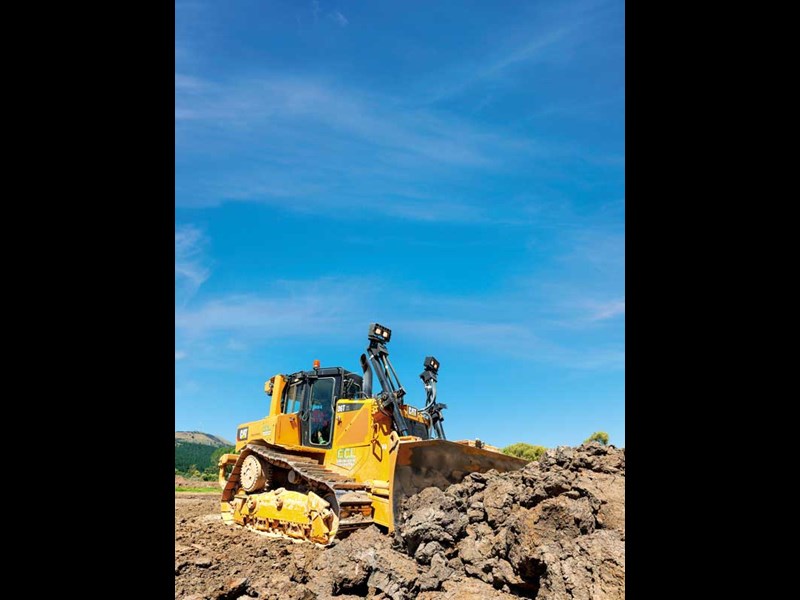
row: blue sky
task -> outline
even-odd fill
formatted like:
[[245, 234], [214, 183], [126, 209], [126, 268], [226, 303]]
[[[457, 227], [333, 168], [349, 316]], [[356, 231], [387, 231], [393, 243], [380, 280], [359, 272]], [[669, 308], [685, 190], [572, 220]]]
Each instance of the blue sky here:
[[237, 423], [262, 417], [268, 410], [262, 383], [274, 374], [309, 369], [314, 359], [356, 370], [370, 321], [392, 327], [391, 358], [412, 404], [423, 405], [422, 360], [431, 353], [441, 361], [439, 399], [448, 404], [444, 424], [449, 439], [479, 438], [500, 446], [519, 441], [547, 445], [578, 444], [596, 429], [609, 432], [612, 443], [624, 447], [625, 269], [624, 192], [624, 2], [504, 2], [260, 1], [176, 3], [175, 79], [176, 259], [175, 425], [178, 430], [200, 430], [233, 439]]

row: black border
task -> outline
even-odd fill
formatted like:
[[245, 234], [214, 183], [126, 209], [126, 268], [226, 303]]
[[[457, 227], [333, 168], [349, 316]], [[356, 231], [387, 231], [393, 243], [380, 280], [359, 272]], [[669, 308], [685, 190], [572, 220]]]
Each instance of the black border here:
[[137, 598], [174, 597], [174, 229], [175, 225], [174, 192], [174, 3], [166, 2], [143, 6], [107, 6], [92, 14], [72, 6], [47, 38], [61, 72], [53, 78], [50, 63], [44, 76], [49, 115], [54, 115], [58, 128], [41, 140], [43, 152], [57, 163], [55, 170], [45, 167], [36, 182], [52, 186], [45, 194], [54, 208], [39, 207], [32, 223], [49, 221], [49, 229], [38, 236], [47, 240], [49, 259], [40, 292], [55, 323], [40, 336], [48, 353], [46, 397], [50, 408], [25, 408], [47, 424], [45, 437], [37, 440], [59, 468], [52, 509], [38, 540], [37, 554], [53, 549], [58, 555], [42, 558], [68, 570], [64, 583], [75, 583], [83, 595], [109, 594]]
[[[55, 198], [79, 198], [53, 214], [72, 218], [56, 224], [60, 263], [45, 287], [55, 301], [67, 296], [71, 306], [58, 317], [65, 334], [57, 336], [56, 354], [74, 362], [57, 375], [59, 384], [96, 396], [93, 404], [76, 408], [73, 400], [57, 414], [86, 422], [79, 439], [80, 451], [64, 474], [65, 489], [76, 489], [76, 481], [90, 481], [73, 494], [66, 536], [96, 535], [94, 555], [75, 557], [84, 577], [107, 580], [92, 587], [135, 597], [174, 596], [174, 225], [174, 6], [173, 2], [103, 14], [103, 21], [64, 33], [78, 48], [60, 85], [62, 90], [86, 92], [58, 117], [69, 122], [70, 132], [57, 154], [70, 178], [57, 181]], [[693, 194], [688, 182], [698, 174], [686, 172], [671, 136], [689, 134], [679, 102], [691, 102], [695, 89], [683, 68], [694, 60], [682, 46], [680, 21], [691, 15], [664, 15], [665, 9], [626, 1], [626, 441], [632, 452], [626, 454], [626, 590], [628, 597], [645, 596], [655, 581], [662, 591], [667, 580], [683, 591], [682, 573], [667, 568], [692, 552], [692, 526], [714, 516], [691, 520], [693, 496], [704, 489], [686, 462], [702, 460], [681, 450], [710, 434], [700, 426], [692, 426], [699, 401], [692, 392], [683, 349], [689, 340], [673, 340], [686, 314], [674, 312], [665, 292], [691, 294], [701, 274], [676, 281], [677, 260], [690, 259], [681, 227], [697, 207], [685, 201]], [[664, 97], [664, 91], [683, 80], [683, 91]], [[81, 203], [85, 193], [93, 196], [91, 208]], [[87, 69], [81, 77], [71, 69], [77, 64]], [[74, 274], [75, 265], [84, 268], [81, 277]], [[683, 151], [691, 136], [679, 140]]]

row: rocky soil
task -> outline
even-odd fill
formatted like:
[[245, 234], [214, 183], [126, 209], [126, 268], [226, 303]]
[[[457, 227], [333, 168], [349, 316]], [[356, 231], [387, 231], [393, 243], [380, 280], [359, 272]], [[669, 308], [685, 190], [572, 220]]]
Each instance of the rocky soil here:
[[625, 450], [592, 443], [575, 448], [563, 447], [549, 450], [543, 458], [516, 472], [475, 474], [443, 491], [431, 487], [406, 501], [394, 536], [384, 535], [375, 526], [356, 532], [327, 549], [272, 537], [224, 525], [218, 515], [218, 495], [176, 493], [175, 597], [186, 599], [244, 599], [307, 600], [336, 597], [342, 600], [361, 598], [437, 600], [535, 598], [541, 600], [608, 600], [625, 598]]

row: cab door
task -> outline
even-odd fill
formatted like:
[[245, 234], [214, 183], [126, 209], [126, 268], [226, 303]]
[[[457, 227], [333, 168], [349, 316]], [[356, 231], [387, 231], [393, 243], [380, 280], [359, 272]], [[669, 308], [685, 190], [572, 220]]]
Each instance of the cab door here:
[[331, 449], [335, 419], [335, 403], [337, 387], [337, 377], [320, 376], [309, 381], [310, 387], [307, 397], [306, 407], [302, 414], [303, 426], [302, 424], [303, 445], [316, 448], [325, 449]]
[[290, 379], [284, 388], [281, 400], [280, 413], [276, 418], [276, 433], [274, 439], [277, 444], [299, 445], [303, 443], [302, 422], [308, 389], [308, 382], [303, 378]]

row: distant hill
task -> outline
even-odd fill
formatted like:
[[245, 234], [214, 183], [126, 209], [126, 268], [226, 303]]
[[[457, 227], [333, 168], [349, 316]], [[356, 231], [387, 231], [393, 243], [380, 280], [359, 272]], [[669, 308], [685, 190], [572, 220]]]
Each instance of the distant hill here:
[[212, 454], [219, 448], [226, 447], [231, 448], [235, 445], [221, 437], [201, 432], [194, 431], [190, 432], [175, 432], [175, 468], [180, 472], [184, 473], [189, 471], [192, 465], [202, 472], [211, 465]]
[[223, 446], [231, 446], [235, 444], [223, 438], [214, 435], [196, 431], [182, 432], [184, 431], [175, 431], [175, 439], [176, 443], [180, 441], [212, 446], [215, 448]]

